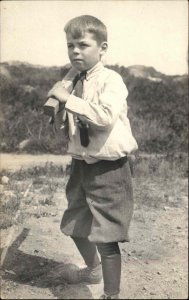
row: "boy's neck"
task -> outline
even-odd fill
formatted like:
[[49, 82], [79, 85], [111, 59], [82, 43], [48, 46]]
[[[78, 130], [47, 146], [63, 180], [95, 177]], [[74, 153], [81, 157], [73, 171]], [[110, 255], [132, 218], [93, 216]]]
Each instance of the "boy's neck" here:
[[102, 65], [102, 61], [99, 61], [89, 69], [88, 70], [84, 70], [80, 71], [78, 70], [79, 73], [83, 72], [87, 72], [87, 74], [93, 72], [94, 68], [95, 70], [98, 65], [101, 66]]

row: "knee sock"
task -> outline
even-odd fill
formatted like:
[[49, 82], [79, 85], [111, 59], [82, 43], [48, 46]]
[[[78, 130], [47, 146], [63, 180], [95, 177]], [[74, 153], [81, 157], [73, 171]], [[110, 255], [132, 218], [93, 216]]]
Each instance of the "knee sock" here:
[[111, 242], [109, 243], [98, 243], [96, 244], [99, 252], [101, 256], [107, 256], [116, 254], [120, 254], [120, 251], [119, 246], [117, 242]]
[[119, 294], [120, 290], [121, 267], [121, 256], [119, 247], [118, 243], [103, 243], [105, 244], [100, 243], [102, 244], [97, 244], [97, 246], [98, 250], [101, 255], [102, 270], [103, 274], [104, 286], [104, 292], [109, 296]]
[[81, 238], [71, 237], [76, 245], [87, 266], [93, 268], [100, 264], [100, 261], [97, 252], [96, 245], [88, 240], [87, 238]]

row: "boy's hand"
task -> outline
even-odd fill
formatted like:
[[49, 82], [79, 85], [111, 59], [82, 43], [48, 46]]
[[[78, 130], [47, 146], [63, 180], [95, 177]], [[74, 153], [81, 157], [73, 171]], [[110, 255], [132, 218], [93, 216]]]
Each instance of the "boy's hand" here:
[[49, 98], [51, 97], [55, 97], [56, 99], [62, 103], [66, 103], [70, 95], [68, 92], [63, 86], [61, 81], [60, 81], [56, 83], [53, 87], [48, 93], [47, 97]]

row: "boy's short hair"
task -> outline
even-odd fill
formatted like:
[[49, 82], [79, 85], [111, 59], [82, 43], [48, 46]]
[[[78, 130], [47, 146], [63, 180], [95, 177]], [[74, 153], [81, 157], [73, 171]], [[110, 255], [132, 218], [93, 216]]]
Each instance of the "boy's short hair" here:
[[105, 41], [107, 41], [107, 29], [105, 25], [100, 20], [93, 16], [89, 15], [82, 15], [72, 19], [65, 25], [64, 30], [66, 34], [68, 33], [72, 35], [73, 38], [79, 38], [81, 37], [87, 32], [94, 34], [95, 39], [97, 42], [99, 44]]

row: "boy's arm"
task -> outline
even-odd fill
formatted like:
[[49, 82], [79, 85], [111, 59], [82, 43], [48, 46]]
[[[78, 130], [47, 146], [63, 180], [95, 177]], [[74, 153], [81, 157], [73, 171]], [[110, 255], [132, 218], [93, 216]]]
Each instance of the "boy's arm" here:
[[[65, 105], [65, 102], [70, 95], [72, 90], [72, 83], [77, 73], [75, 69], [70, 66], [66, 72], [66, 73], [63, 78], [63, 80], [56, 83], [54, 85], [48, 93], [47, 96], [47, 100], [44, 105], [43, 107], [44, 109], [44, 113], [50, 116], [51, 117], [50, 122], [56, 117], [57, 113], [63, 109]], [[64, 110], [63, 117], [63, 121], [65, 121], [66, 115]], [[63, 100], [62, 98], [63, 95]]]
[[104, 91], [99, 95], [99, 100], [98, 104], [86, 101], [73, 95], [70, 95], [66, 102], [65, 109], [70, 112], [77, 114], [79, 119], [92, 125], [103, 128], [109, 126], [113, 124], [123, 108], [126, 102], [126, 98], [128, 94], [126, 87], [122, 79], [119, 75], [115, 73], [112, 77], [108, 79], [105, 85]]

